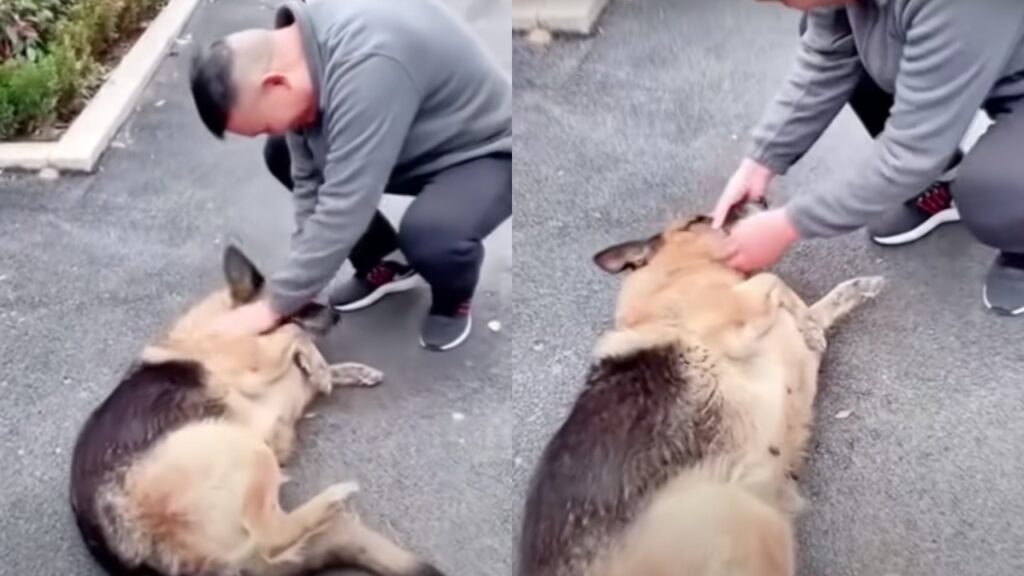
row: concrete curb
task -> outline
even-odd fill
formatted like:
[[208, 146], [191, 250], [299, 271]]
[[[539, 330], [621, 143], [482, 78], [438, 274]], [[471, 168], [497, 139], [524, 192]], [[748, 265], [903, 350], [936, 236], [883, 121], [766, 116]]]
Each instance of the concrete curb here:
[[0, 168], [35, 170], [50, 168], [67, 171], [92, 172], [113, 137], [129, 114], [162, 60], [172, 42], [183, 29], [201, 0], [170, 0], [115, 68], [107, 80], [57, 142], [20, 142], [0, 143]]
[[538, 28], [542, 28], [552, 32], [557, 32], [582, 35], [591, 35], [594, 31], [596, 23], [609, 0], [513, 0], [512, 17], [513, 31], [524, 32]]

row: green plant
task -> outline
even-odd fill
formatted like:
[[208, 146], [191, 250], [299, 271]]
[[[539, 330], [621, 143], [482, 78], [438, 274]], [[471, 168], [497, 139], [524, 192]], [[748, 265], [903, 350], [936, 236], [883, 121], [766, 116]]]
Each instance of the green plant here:
[[56, 111], [57, 76], [54, 58], [47, 55], [34, 62], [24, 60], [7, 62], [0, 66], [0, 86], [4, 86], [0, 93], [0, 140], [10, 137], [22, 132], [30, 132], [54, 120]]
[[[0, 140], [29, 134], [58, 120], [70, 120], [100, 81], [104, 62], [118, 42], [133, 35], [144, 21], [152, 16], [168, 0], [0, 0], [0, 55], [9, 54], [0, 65]], [[18, 26], [16, 33], [7, 34], [7, 30]], [[32, 31], [23, 28], [28, 21]], [[20, 45], [10, 40], [16, 36]]]
[[66, 0], [1, 0], [0, 5], [0, 62], [17, 57], [24, 57], [34, 61], [43, 55], [41, 48], [49, 40], [58, 21], [75, 2]]

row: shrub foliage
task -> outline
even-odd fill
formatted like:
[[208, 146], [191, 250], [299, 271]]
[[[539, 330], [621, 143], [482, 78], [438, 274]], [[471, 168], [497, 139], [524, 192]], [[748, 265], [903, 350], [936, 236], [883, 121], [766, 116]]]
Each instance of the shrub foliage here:
[[167, 0], [0, 0], [0, 141], [29, 135], [58, 121], [67, 121], [75, 115], [100, 82], [104, 67], [113, 49], [122, 41], [133, 37], [142, 24], [166, 4]]

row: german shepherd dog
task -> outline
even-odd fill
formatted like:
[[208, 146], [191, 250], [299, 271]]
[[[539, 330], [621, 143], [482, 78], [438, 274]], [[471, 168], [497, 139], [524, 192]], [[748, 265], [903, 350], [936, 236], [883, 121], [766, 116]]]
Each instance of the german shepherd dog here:
[[213, 337], [207, 327], [220, 313], [262, 297], [264, 277], [238, 249], [229, 246], [223, 260], [227, 286], [199, 302], [175, 323], [163, 339], [147, 347], [110, 395], [91, 413], [81, 430], [74, 449], [70, 483], [71, 506], [84, 541], [96, 560], [111, 574], [118, 576], [289, 576], [312, 574], [338, 566], [356, 565], [385, 576], [440, 576], [441, 572], [362, 523], [347, 502], [358, 489], [354, 481], [332, 485], [290, 512], [282, 510], [278, 490], [286, 479], [280, 467], [295, 450], [297, 422], [317, 394], [329, 394], [334, 386], [374, 386], [382, 380], [380, 371], [355, 363], [328, 365], [312, 341], [337, 322], [337, 314], [313, 304], [265, 336]]
[[740, 215], [736, 213], [723, 230], [713, 229], [707, 216], [676, 221], [659, 235], [610, 247], [594, 256], [597, 266], [611, 274], [626, 272], [618, 299], [614, 327], [599, 339], [585, 385], [564, 422], [547, 444], [534, 471], [525, 506], [519, 553], [519, 576], [792, 576], [795, 572], [794, 520], [802, 504], [796, 486], [812, 424], [819, 366], [826, 347], [826, 330], [882, 289], [882, 278], [859, 278], [842, 283], [810, 307], [775, 274], [742, 275], [726, 265], [728, 230]]

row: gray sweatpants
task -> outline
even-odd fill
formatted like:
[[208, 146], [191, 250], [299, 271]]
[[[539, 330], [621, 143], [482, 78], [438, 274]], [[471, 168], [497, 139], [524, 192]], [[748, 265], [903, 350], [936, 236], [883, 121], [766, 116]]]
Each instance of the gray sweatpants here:
[[[1024, 100], [1008, 102], [992, 102], [986, 105], [986, 111], [995, 122], [961, 161], [956, 180], [952, 183], [951, 190], [965, 226], [982, 243], [1007, 253], [1024, 254]], [[882, 133], [894, 101], [893, 96], [885, 92], [866, 76], [851, 98], [850, 105], [873, 138]]]
[[[951, 190], [963, 222], [970, 232], [982, 243], [1004, 252], [1024, 255], [1024, 99], [991, 101], [985, 104], [985, 111], [995, 122], [961, 161], [956, 180], [952, 183]], [[894, 97], [882, 89], [865, 74], [849, 103], [873, 139], [882, 133], [894, 102]], [[799, 30], [802, 35], [806, 29], [806, 16], [800, 20]]]
[[[512, 215], [512, 154], [497, 153], [451, 167], [439, 172], [387, 187], [384, 193], [415, 197], [407, 210], [398, 231], [378, 209], [364, 233], [349, 254], [349, 259], [358, 274], [366, 274], [387, 255], [400, 248], [408, 261], [432, 288], [432, 310], [448, 314], [474, 295], [484, 257], [483, 240]], [[283, 137], [269, 137], [266, 142], [264, 156], [269, 170], [287, 189], [292, 190], [291, 163], [288, 148]]]

